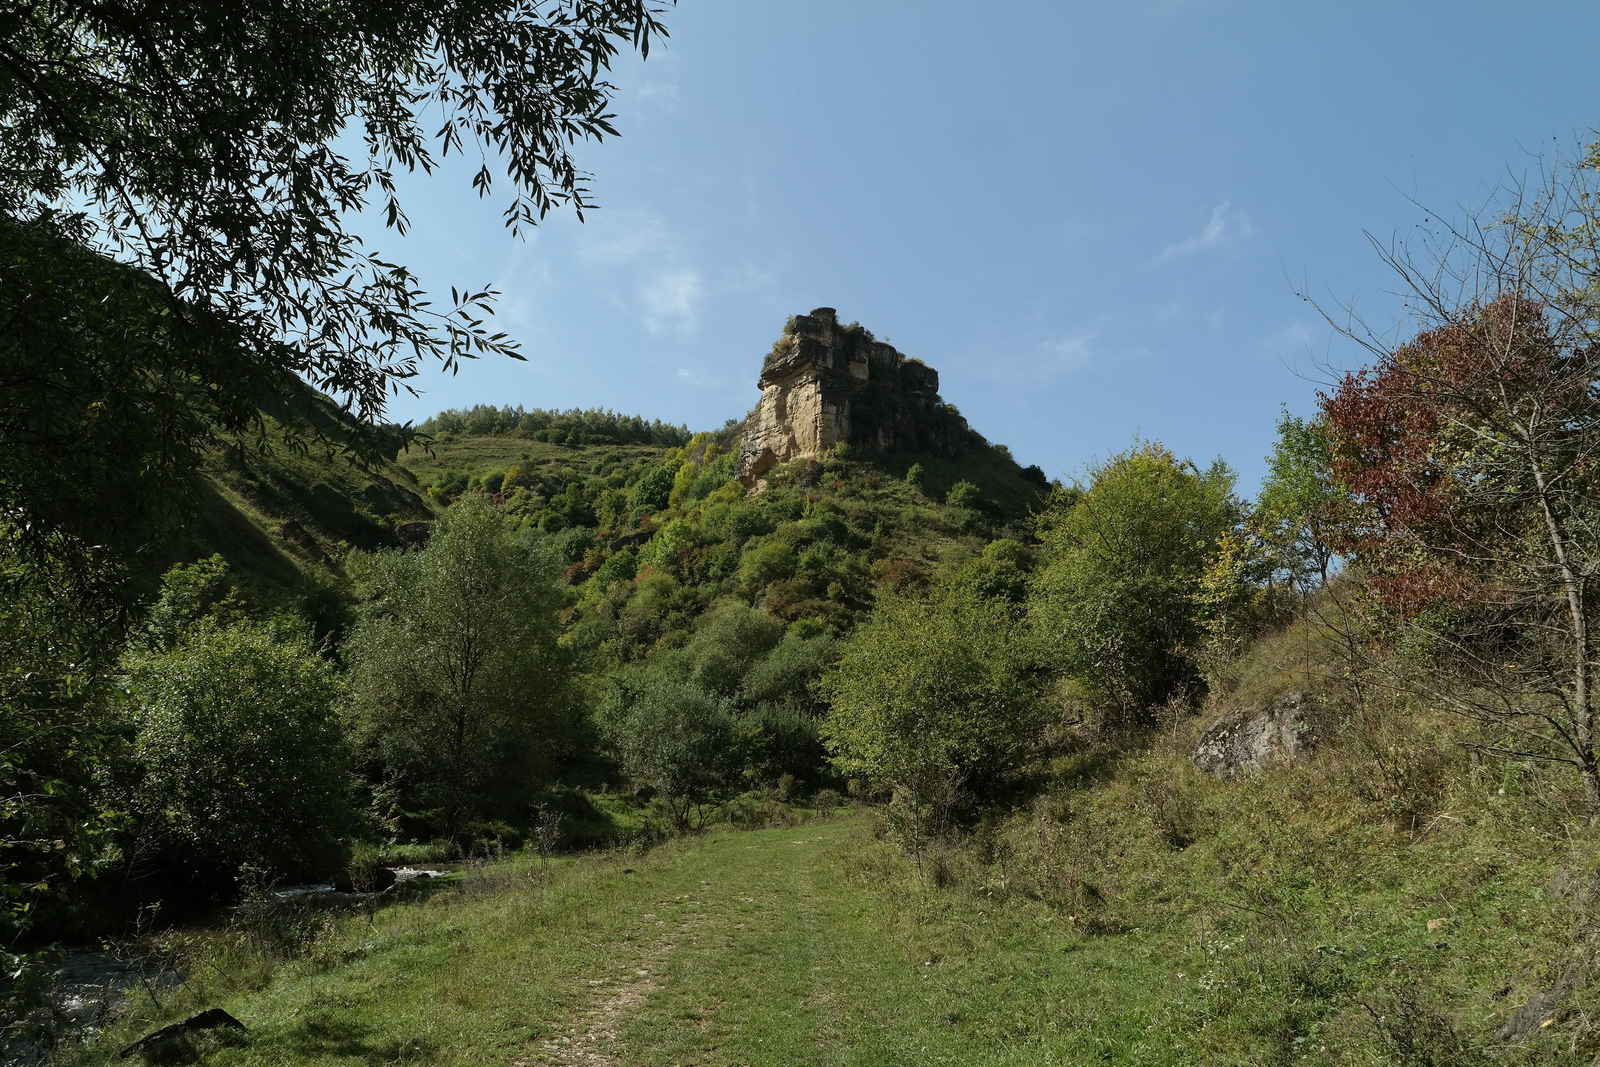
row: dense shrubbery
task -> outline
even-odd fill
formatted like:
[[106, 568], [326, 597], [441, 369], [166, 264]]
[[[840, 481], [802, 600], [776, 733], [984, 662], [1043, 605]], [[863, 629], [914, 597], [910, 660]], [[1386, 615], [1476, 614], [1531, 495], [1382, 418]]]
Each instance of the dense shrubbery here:
[[943, 819], [966, 791], [982, 798], [1016, 772], [1035, 742], [1046, 710], [1039, 698], [1038, 657], [1018, 608], [1004, 598], [984, 595], [970, 582], [954, 581], [925, 598], [889, 596], [882, 599], [873, 614], [843, 645], [838, 664], [824, 676], [820, 687], [831, 708], [821, 732], [840, 770], [902, 793], [915, 813], [927, 808], [935, 819]]
[[505, 514], [481, 496], [468, 496], [440, 518], [427, 545], [418, 552], [386, 551], [357, 560], [357, 583], [364, 596], [359, 620], [344, 649], [350, 666], [349, 728], [362, 756], [384, 784], [379, 796], [390, 803], [384, 815], [402, 820], [410, 830], [460, 835], [472, 818], [513, 813], [577, 741], [566, 681], [565, 658], [555, 644], [556, 561], [514, 533]]
[[135, 730], [132, 756], [138, 772], [133, 806], [168, 870], [177, 862], [208, 884], [232, 879], [242, 867], [252, 866], [275, 875], [303, 878], [331, 875], [338, 869], [344, 842], [352, 830], [348, 753], [336, 717], [344, 686], [332, 665], [313, 650], [303, 625], [287, 621], [226, 623], [206, 617], [183, 629], [165, 648], [133, 653], [125, 664]]
[[1158, 444], [1146, 444], [1116, 456], [1092, 470], [1090, 485], [1080, 494], [1056, 494], [1036, 522], [1045, 557], [1035, 582], [1032, 614], [1061, 667], [1087, 686], [1093, 702], [1128, 725], [1199, 678], [1192, 651], [1200, 640], [1201, 615], [1196, 600], [1200, 582], [1223, 537], [1242, 521], [1242, 505], [1233, 497], [1234, 475], [1220, 460], [1204, 473]]

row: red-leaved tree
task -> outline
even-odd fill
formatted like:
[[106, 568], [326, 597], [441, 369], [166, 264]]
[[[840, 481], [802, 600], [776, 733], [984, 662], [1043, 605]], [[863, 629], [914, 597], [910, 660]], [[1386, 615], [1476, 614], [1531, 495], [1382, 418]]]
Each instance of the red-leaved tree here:
[[1430, 327], [1400, 347], [1379, 351], [1373, 365], [1349, 375], [1321, 402], [1333, 442], [1333, 475], [1350, 491], [1355, 505], [1335, 533], [1334, 547], [1363, 570], [1384, 606], [1410, 626], [1425, 631], [1450, 657], [1450, 685], [1426, 682], [1430, 694], [1491, 727], [1480, 746], [1504, 755], [1567, 764], [1579, 770], [1593, 807], [1600, 812], [1600, 754], [1597, 749], [1594, 643], [1595, 576], [1599, 561], [1596, 456], [1600, 446], [1600, 407], [1596, 391], [1600, 354], [1588, 321], [1546, 298], [1528, 261], [1501, 258], [1477, 279], [1488, 297], [1451, 303], [1435, 285], [1423, 284]]

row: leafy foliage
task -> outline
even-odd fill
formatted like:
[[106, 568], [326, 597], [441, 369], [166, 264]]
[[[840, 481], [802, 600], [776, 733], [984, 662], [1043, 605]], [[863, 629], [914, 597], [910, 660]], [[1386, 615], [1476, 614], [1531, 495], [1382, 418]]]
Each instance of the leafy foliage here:
[[1488, 747], [1502, 754], [1572, 764], [1588, 784], [1592, 805], [1600, 806], [1600, 711], [1593, 690], [1595, 604], [1589, 581], [1600, 566], [1595, 459], [1600, 452], [1600, 410], [1594, 390], [1600, 355], [1587, 330], [1574, 330], [1540, 301], [1509, 294], [1487, 304], [1452, 308], [1440, 323], [1360, 372], [1350, 374], [1323, 405], [1334, 436], [1334, 473], [1354, 494], [1350, 519], [1336, 531], [1341, 544], [1369, 574], [1383, 605], [1451, 663], [1451, 669], [1473, 679], [1487, 697], [1446, 696], [1453, 706], [1503, 731]]
[[1264, 540], [1276, 557], [1276, 568], [1290, 584], [1305, 591], [1326, 583], [1333, 557], [1330, 530], [1337, 524], [1347, 493], [1334, 479], [1332, 446], [1326, 424], [1322, 419], [1304, 420], [1284, 410], [1277, 425], [1278, 434], [1252, 517]]
[[659, 420], [648, 420], [636, 415], [623, 415], [607, 409], [573, 409], [562, 411], [539, 409], [526, 410], [519, 406], [476, 405], [465, 409], [448, 409], [429, 418], [416, 427], [420, 434], [449, 434], [517, 436], [561, 445], [626, 444], [681, 446], [688, 443], [691, 436], [686, 427], [669, 425]]
[[624, 767], [634, 779], [650, 786], [665, 803], [677, 827], [688, 826], [693, 812], [732, 784], [741, 765], [732, 702], [688, 678], [676, 676], [670, 671], [647, 671], [638, 676], [628, 695], [630, 706], [618, 725]]
[[344, 688], [332, 666], [311, 648], [303, 628], [283, 623], [225, 623], [205, 619], [184, 629], [169, 649], [131, 654], [126, 665], [135, 725], [134, 756], [141, 774], [135, 806], [166, 847], [167, 862], [181, 861], [205, 880], [232, 877], [242, 865], [253, 865], [283, 876], [329, 875], [338, 867], [342, 839], [351, 830], [349, 759], [335, 712]]
[[471, 817], [515, 806], [573, 741], [565, 659], [556, 646], [555, 563], [512, 531], [504, 514], [482, 495], [467, 495], [440, 518], [426, 547], [414, 552], [388, 550], [360, 558], [355, 568], [358, 585], [366, 598], [345, 649], [351, 681], [349, 725], [361, 753], [378, 763], [397, 800], [408, 808], [420, 804], [423, 821], [459, 835]]
[[[372, 416], [382, 413], [388, 389], [413, 373], [421, 356], [454, 362], [484, 352], [513, 354], [516, 347], [478, 320], [492, 293], [455, 291], [448, 311], [434, 311], [410, 271], [365, 250], [344, 219], [376, 201], [389, 226], [403, 232], [408, 222], [394, 185], [396, 169], [431, 171], [449, 153], [469, 152], [500, 161], [513, 186], [504, 217], [514, 231], [535, 224], [555, 206], [587, 207], [588, 191], [570, 149], [575, 143], [614, 135], [606, 70], [624, 42], [644, 52], [663, 32], [657, 7], [642, 0], [474, 5], [342, 2], [312, 8], [273, 3], [240, 10], [182, 1], [135, 13], [68, 0], [55, 0], [22, 9], [7, 30], [0, 69], [0, 214], [28, 222], [47, 218], [76, 244], [102, 249], [157, 280], [166, 313], [185, 337], [221, 338], [239, 353], [251, 382], [293, 371]], [[329, 144], [350, 125], [359, 131], [361, 150], [353, 159]], [[486, 161], [472, 181], [480, 196], [490, 192], [495, 177]], [[217, 380], [224, 397], [237, 395], [225, 379]]]
[[[106, 707], [112, 696], [108, 667], [121, 610], [116, 603], [88, 601], [78, 594], [83, 576], [77, 568], [38, 566], [35, 560], [0, 553], [0, 937], [10, 944], [34, 927], [50, 928], [60, 917], [74, 886], [117, 859], [117, 834], [127, 823], [127, 811], [108, 788], [125, 759], [127, 732]], [[104, 588], [97, 579], [88, 588]]]
[[1199, 641], [1201, 618], [1194, 599], [1201, 578], [1223, 535], [1240, 520], [1240, 506], [1233, 496], [1234, 474], [1219, 460], [1203, 473], [1159, 444], [1147, 443], [1117, 455], [1093, 470], [1091, 484], [1081, 495], [1057, 493], [1036, 522], [1046, 558], [1035, 578], [1031, 611], [1044, 639], [1067, 671], [1087, 683], [1123, 724], [1133, 723], [1197, 676], [1191, 651]]
[[1006, 777], [1030, 747], [1044, 715], [1035, 680], [1037, 663], [1026, 626], [1012, 605], [955, 583], [927, 598], [882, 596], [871, 616], [842, 644], [837, 664], [822, 677], [820, 687], [831, 708], [821, 733], [841, 772], [918, 794], [913, 803], [926, 803], [933, 782], [954, 782], [981, 793]]

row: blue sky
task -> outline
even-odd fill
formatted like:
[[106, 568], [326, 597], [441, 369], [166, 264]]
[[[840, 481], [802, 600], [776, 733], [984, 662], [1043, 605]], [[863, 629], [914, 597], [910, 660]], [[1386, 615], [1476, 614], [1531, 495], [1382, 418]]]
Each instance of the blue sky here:
[[476, 200], [458, 169], [404, 185], [413, 231], [404, 241], [375, 231], [378, 246], [416, 267], [430, 287], [495, 285], [505, 291], [497, 325], [521, 339], [529, 361], [477, 360], [452, 378], [431, 372], [416, 381], [426, 395], [393, 402], [396, 420], [479, 402], [555, 408], [601, 406], [711, 429], [753, 406], [760, 361], [788, 315], [828, 304], [941, 371], [941, 391], [982, 434], [1064, 478], [1145, 435], [1203, 462], [1221, 454], [1254, 489], [1281, 404], [1308, 414], [1326, 368], [1360, 361], [1296, 294], [1304, 288], [1331, 305], [1353, 304], [1374, 323], [1398, 328], [1403, 320], [1395, 285], [1362, 236], [1406, 237], [1432, 208], [1448, 213], [1482, 205], [1497, 185], [1593, 138], [1600, 116], [1593, 78], [1600, 5], [1572, 0], [1514, 10], [1503, 3], [1172, 0], [986, 4], [873, 0], [683, 0], [667, 19], [673, 38], [647, 61], [618, 67], [620, 139], [579, 149], [601, 208], [584, 224], [556, 215], [520, 244], [500, 227], [501, 199]]

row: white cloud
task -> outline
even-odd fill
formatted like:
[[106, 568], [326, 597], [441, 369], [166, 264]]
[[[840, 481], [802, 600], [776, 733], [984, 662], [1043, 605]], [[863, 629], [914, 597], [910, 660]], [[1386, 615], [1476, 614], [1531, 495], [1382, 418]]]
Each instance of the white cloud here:
[[1084, 330], [1074, 333], [1048, 338], [1040, 346], [1041, 357], [1037, 365], [1041, 378], [1052, 378], [1082, 369], [1090, 364], [1094, 353], [1091, 346], [1095, 338], [1095, 331]]
[[705, 268], [695, 242], [684, 236], [663, 215], [646, 211], [599, 211], [575, 235], [577, 260], [604, 279], [603, 289], [618, 313], [635, 318], [645, 331], [654, 336], [688, 340], [698, 333], [707, 304], [733, 297], [770, 303], [779, 289], [779, 277], [774, 265], [746, 259]]
[[643, 260], [670, 257], [675, 253], [674, 242], [663, 219], [651, 213], [609, 212], [602, 209], [594, 212], [578, 231], [578, 254], [584, 262], [598, 266], [631, 266]]
[[543, 296], [552, 283], [553, 273], [548, 259], [535, 255], [538, 235], [535, 231], [514, 242], [514, 248], [492, 286], [503, 294], [498, 305], [498, 314], [524, 338], [537, 325]]
[[577, 256], [586, 266], [611, 277], [612, 303], [621, 313], [634, 316], [651, 335], [689, 338], [697, 331], [707, 287], [688, 245], [660, 215], [647, 212], [601, 212], [597, 212], [578, 234]]
[[1008, 386], [1021, 387], [1045, 385], [1083, 370], [1102, 357], [1096, 342], [1100, 332], [1096, 326], [1046, 335], [1031, 342], [1023, 342], [1008, 350], [988, 350], [951, 364], [953, 372], [959, 364], [964, 364], [961, 369], [976, 378]]
[[673, 267], [659, 270], [643, 278], [638, 288], [638, 296], [645, 328], [653, 334], [674, 334], [688, 336], [694, 333], [698, 324], [700, 305], [704, 295], [704, 285], [698, 270], [686, 267]]
[[[630, 111], [650, 109], [669, 114], [677, 110], [682, 98], [681, 74], [683, 61], [677, 53], [664, 49], [652, 50], [652, 57], [637, 67], [638, 79], [632, 86]], [[625, 79], [623, 96], [631, 95]]]
[[1249, 217], [1243, 211], [1233, 209], [1230, 202], [1224, 201], [1214, 207], [1208, 220], [1199, 232], [1166, 246], [1151, 261], [1151, 265], [1161, 265], [1199, 253], [1224, 246], [1253, 236], [1256, 231]]
[[1319, 335], [1313, 325], [1305, 320], [1296, 320], [1269, 334], [1261, 340], [1260, 344], [1269, 355], [1286, 362], [1306, 356]]
[[676, 377], [682, 384], [696, 389], [722, 391], [727, 391], [730, 387], [730, 382], [725, 378], [696, 367], [681, 366], [676, 369]]

